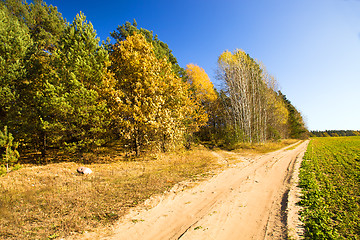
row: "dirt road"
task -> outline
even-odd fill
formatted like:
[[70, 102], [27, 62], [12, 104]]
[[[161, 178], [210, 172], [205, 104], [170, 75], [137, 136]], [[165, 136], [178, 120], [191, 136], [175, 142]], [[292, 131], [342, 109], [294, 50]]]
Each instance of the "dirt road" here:
[[242, 162], [235, 165], [206, 181], [201, 183], [193, 188], [181, 191], [175, 189], [164, 197], [159, 199], [159, 203], [155, 207], [132, 212], [119, 224], [114, 228], [114, 232], [109, 236], [103, 239], [109, 240], [120, 239], [148, 240], [159, 239], [179, 239], [184, 240], [197, 239], [214, 239], [218, 240], [241, 239], [286, 239], [287, 219], [286, 209], [287, 205], [291, 179], [295, 164], [301, 157], [307, 146], [307, 140], [293, 149], [285, 149], [255, 157], [243, 157]]

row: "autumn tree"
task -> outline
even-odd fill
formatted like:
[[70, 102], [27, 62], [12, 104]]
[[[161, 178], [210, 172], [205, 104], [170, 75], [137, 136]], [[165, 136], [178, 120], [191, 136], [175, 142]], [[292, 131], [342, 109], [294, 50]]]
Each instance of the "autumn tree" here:
[[152, 44], [154, 53], [157, 59], [164, 59], [165, 56], [172, 65], [172, 70], [178, 77], [182, 77], [184, 74], [184, 69], [180, 67], [175, 56], [173, 54], [168, 45], [160, 40], [156, 34], [155, 36], [153, 32], [143, 28], [138, 29], [135, 19], [133, 23], [127, 22], [123, 25], [119, 25], [116, 30], [110, 33], [111, 37], [115, 39], [118, 42], [124, 41], [127, 37], [134, 35], [136, 33], [143, 35], [147, 41], [147, 42]]
[[239, 140], [241, 139], [246, 141], [253, 142], [259, 141], [263, 138], [264, 132], [264, 96], [263, 94], [265, 86], [261, 77], [261, 70], [258, 64], [251, 57], [241, 50], [237, 50], [233, 52], [226, 51], [220, 55], [218, 62], [219, 78], [225, 82], [231, 106], [229, 115], [235, 130], [234, 132]]
[[164, 151], [175, 144], [183, 135], [185, 130], [190, 127], [195, 130], [194, 123], [198, 121], [197, 126], [203, 122], [198, 119], [201, 118], [195, 104], [189, 97], [189, 86], [174, 74], [172, 70], [171, 65], [166, 58], [162, 59], [158, 59], [155, 55], [152, 44], [146, 41], [145, 36], [135, 33], [124, 40], [114, 45], [111, 56], [112, 64], [112, 69], [115, 74], [118, 106], [116, 111], [112, 113], [116, 116], [119, 132], [125, 139], [128, 144], [135, 152], [138, 156], [139, 152], [149, 146], [155, 146]]
[[199, 135], [201, 140], [205, 140], [210, 141], [214, 140], [216, 129], [216, 125], [218, 124], [219, 118], [220, 112], [219, 114], [220, 107], [219, 103], [218, 94], [215, 89], [209, 77], [206, 73], [203, 68], [193, 64], [188, 64], [185, 71], [186, 73], [185, 78], [190, 85], [192, 93], [192, 97], [197, 103], [203, 107], [208, 118], [208, 121], [206, 125], [202, 127], [201, 131], [197, 134]]
[[273, 76], [269, 74], [264, 64], [259, 62], [262, 72], [262, 78], [265, 84], [266, 84], [266, 88], [264, 88], [265, 106], [266, 111], [265, 112], [264, 119], [266, 130], [264, 133], [264, 139], [274, 139], [276, 140], [282, 138], [288, 138], [288, 117], [289, 113], [284, 102], [282, 98], [278, 93], [278, 84], [276, 80]]
[[200, 67], [196, 65], [192, 64], [188, 64], [186, 67], [186, 71], [187, 81], [189, 82], [194, 93], [194, 97], [200, 102], [205, 105], [216, 100], [217, 96], [213, 85], [205, 71]]
[[[289, 135], [289, 126], [293, 121], [291, 115], [291, 109], [280, 94], [277, 93], [277, 85], [276, 81], [266, 70], [263, 64], [253, 59], [242, 50], [236, 50], [233, 52], [226, 51], [219, 56], [218, 63], [218, 73], [219, 79], [225, 83], [226, 89], [223, 103], [227, 117], [226, 124], [227, 128], [234, 133], [233, 142], [239, 141], [259, 142], [263, 142], [269, 139], [275, 139], [284, 138]], [[300, 114], [295, 114], [298, 123], [302, 126], [304, 125], [299, 118]], [[293, 134], [289, 136], [299, 136], [299, 134]], [[304, 128], [300, 127], [299, 130]]]

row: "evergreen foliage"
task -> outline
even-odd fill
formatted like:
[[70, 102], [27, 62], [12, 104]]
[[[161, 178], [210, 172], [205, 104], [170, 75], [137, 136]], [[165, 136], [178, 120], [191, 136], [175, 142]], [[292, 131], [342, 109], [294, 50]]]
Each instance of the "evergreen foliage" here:
[[101, 95], [106, 91], [111, 74], [108, 72], [107, 67], [110, 63], [108, 53], [103, 47], [98, 45], [100, 40], [96, 37], [96, 33], [91, 23], [86, 21], [85, 15], [80, 12], [71, 24], [67, 26], [60, 40], [59, 46], [52, 56], [53, 70], [51, 73], [50, 79], [47, 83], [41, 102], [46, 103], [44, 107], [47, 112], [42, 120], [44, 128], [48, 131], [48, 135], [56, 135], [62, 145], [74, 150], [87, 150], [93, 147], [99, 146], [105, 143], [105, 137], [109, 123], [109, 111], [105, 97]]
[[310, 133], [310, 137], [332, 137], [349, 136], [360, 136], [360, 131], [352, 130], [326, 130], [324, 131], [311, 131]]
[[289, 112], [288, 122], [289, 134], [291, 138], [295, 138], [302, 139], [307, 138], [309, 137], [309, 133], [305, 126], [305, 124], [300, 113], [291, 103], [286, 97], [286, 95], [283, 95], [279, 90], [279, 94], [282, 98]]
[[16, 111], [14, 106], [18, 100], [19, 94], [19, 86], [24, 79], [26, 74], [26, 71], [24, 61], [27, 49], [31, 46], [32, 42], [30, 36], [29, 30], [25, 24], [19, 21], [16, 17], [12, 15], [8, 8], [2, 3], [0, 3], [0, 40], [2, 44], [0, 46], [0, 120], [0, 127], [3, 127], [9, 123], [14, 117], [15, 111]]
[[0, 164], [2, 164], [6, 165], [6, 169], [8, 173], [9, 169], [9, 165], [10, 166], [17, 162], [20, 155], [19, 154], [17, 150], [18, 144], [17, 142], [14, 142], [14, 138], [10, 132], [8, 132], [7, 126], [5, 126], [3, 131], [0, 130], [0, 153], [2, 158], [1, 159]]

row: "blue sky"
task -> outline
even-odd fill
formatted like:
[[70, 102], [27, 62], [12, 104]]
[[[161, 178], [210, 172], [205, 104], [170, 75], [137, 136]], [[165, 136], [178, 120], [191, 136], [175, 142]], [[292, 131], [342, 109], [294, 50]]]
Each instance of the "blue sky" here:
[[271, 74], [276, 77], [281, 90], [303, 115], [310, 130], [324, 130], [343, 129], [360, 130], [360, 1], [356, 0], [224, 0], [142, 1], [138, 0], [124, 1], [109, 0], [104, 2], [79, 0], [75, 1], [61, 0], [48, 0], [47, 3], [58, 7], [58, 9], [70, 23], [81, 10], [94, 26], [101, 40], [105, 40], [118, 25], [136, 19], [139, 27], [154, 31], [163, 42], [167, 43], [182, 67], [189, 63], [193, 63], [203, 67], [216, 86], [220, 85], [215, 78], [216, 63], [218, 56], [225, 50], [243, 49], [252, 57], [263, 62]]

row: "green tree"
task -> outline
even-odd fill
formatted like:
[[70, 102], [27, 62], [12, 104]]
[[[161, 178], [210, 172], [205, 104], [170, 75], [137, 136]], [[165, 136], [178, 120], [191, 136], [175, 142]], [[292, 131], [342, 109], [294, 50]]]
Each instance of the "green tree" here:
[[18, 146], [18, 142], [14, 142], [14, 138], [10, 132], [8, 132], [7, 126], [5, 126], [3, 131], [0, 130], [0, 152], [1, 150], [2, 159], [1, 164], [5, 164], [8, 173], [9, 169], [9, 165], [11, 165], [18, 161], [19, 155], [18, 151], [16, 150]]
[[0, 121], [0, 127], [4, 127], [5, 125], [14, 124], [16, 111], [15, 106], [19, 96], [19, 91], [18, 86], [24, 80], [26, 73], [24, 62], [25, 55], [29, 47], [32, 43], [27, 26], [23, 23], [18, 21], [16, 17], [12, 15], [8, 8], [1, 2], [0, 5], [0, 40], [2, 44], [0, 46]]
[[16, 101], [12, 106], [14, 109], [11, 119], [8, 123], [15, 130], [17, 139], [23, 139], [25, 143], [41, 151], [44, 157], [46, 146], [46, 134], [44, 130], [42, 121], [43, 117], [46, 113], [44, 113], [42, 98], [43, 93], [46, 89], [52, 71], [51, 60], [53, 54], [58, 45], [59, 39], [62, 34], [65, 27], [65, 22], [56, 8], [39, 0], [34, 1], [28, 5], [25, 1], [15, 0], [7, 0], [2, 2], [12, 15], [21, 25], [26, 26], [31, 42], [21, 59], [24, 69], [25, 74], [22, 78], [18, 78], [15, 89], [16, 95]]
[[58, 136], [56, 140], [61, 146], [65, 146], [69, 149], [83, 151], [105, 143], [107, 135], [107, 130], [110, 124], [108, 102], [104, 94], [109, 85], [112, 75], [108, 72], [107, 68], [110, 64], [107, 51], [101, 46], [91, 23], [87, 21], [85, 15], [80, 12], [71, 24], [67, 26], [60, 40], [59, 46], [51, 57], [53, 65], [49, 79], [46, 83], [45, 89], [40, 97], [44, 113], [41, 119], [43, 129], [50, 135]]
[[285, 105], [289, 112], [288, 119], [289, 136], [292, 138], [298, 138], [296, 139], [306, 138], [310, 135], [306, 127], [302, 117], [300, 113], [291, 103], [286, 97], [286, 95], [282, 94], [280, 90], [278, 93], [282, 98], [285, 104]]

